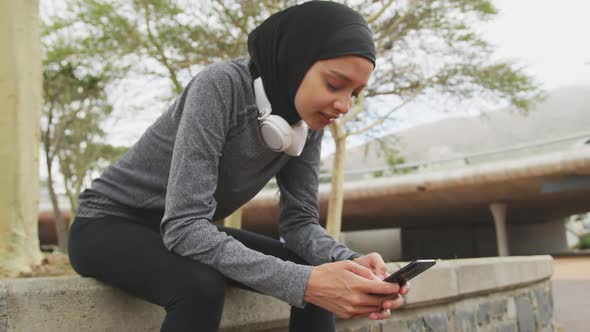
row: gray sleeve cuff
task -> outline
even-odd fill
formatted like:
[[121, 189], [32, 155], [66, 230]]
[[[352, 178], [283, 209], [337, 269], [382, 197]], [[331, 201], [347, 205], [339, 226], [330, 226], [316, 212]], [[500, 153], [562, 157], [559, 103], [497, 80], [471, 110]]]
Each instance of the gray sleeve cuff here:
[[300, 308], [304, 308], [306, 303], [304, 299], [305, 292], [310, 275], [313, 268], [312, 266], [302, 265], [298, 265], [299, 269], [294, 273], [296, 274], [293, 279], [293, 292], [290, 292], [290, 295], [286, 302], [293, 306]]
[[365, 256], [361, 254], [353, 251], [351, 251], [352, 253], [352, 255], [346, 259], [351, 260], [353, 260], [360, 257]]

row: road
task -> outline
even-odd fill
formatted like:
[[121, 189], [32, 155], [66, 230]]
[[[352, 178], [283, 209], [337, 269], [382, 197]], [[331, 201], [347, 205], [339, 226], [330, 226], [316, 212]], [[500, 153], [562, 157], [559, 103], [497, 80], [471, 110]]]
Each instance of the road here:
[[554, 261], [554, 274], [552, 278], [553, 293], [554, 299], [554, 320], [563, 332], [585, 332], [590, 331], [590, 256], [583, 256], [581, 257], [557, 257]]

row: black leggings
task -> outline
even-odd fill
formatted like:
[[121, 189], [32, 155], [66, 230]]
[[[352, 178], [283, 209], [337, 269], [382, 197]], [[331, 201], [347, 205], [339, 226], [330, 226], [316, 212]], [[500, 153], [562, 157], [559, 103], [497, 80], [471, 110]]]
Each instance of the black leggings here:
[[[209, 266], [170, 252], [164, 245], [157, 225], [144, 225], [119, 217], [110, 216], [101, 218], [77, 218], [70, 228], [69, 247], [69, 254], [72, 266], [80, 275], [94, 278], [150, 302], [165, 307], [166, 315], [161, 327], [161, 331], [218, 331], [224, 302], [224, 294], [226, 282], [230, 285], [248, 289], [235, 281], [229, 280]], [[305, 265], [302, 259], [289, 250], [279, 241], [250, 232], [218, 226], [219, 230], [227, 233], [251, 249], [286, 260]], [[335, 331], [334, 314], [308, 303], [303, 310], [292, 306], [288, 331]]]

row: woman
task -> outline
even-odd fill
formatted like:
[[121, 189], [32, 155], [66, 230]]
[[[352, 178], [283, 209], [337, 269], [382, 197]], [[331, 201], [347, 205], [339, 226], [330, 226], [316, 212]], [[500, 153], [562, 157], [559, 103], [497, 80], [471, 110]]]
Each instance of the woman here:
[[[81, 195], [76, 220], [71, 227], [69, 252], [73, 268], [82, 275], [98, 279], [165, 308], [167, 313], [161, 331], [217, 331], [220, 323], [226, 283], [271, 295], [292, 305], [290, 331], [334, 331], [334, 314], [342, 318], [369, 316], [372, 320], [390, 317], [390, 310], [401, 306], [408, 288], [380, 281], [387, 273], [381, 256], [375, 253], [363, 256], [350, 250], [330, 237], [318, 223], [318, 175], [322, 129], [349, 109], [352, 97], [359, 94], [369, 79], [375, 64], [375, 50], [368, 25], [360, 15], [347, 7], [332, 2], [312, 1], [274, 14], [251, 33], [248, 42], [250, 59], [238, 59], [209, 66], [196, 76], [172, 105], [122, 158], [110, 167]], [[275, 175], [281, 192], [279, 231], [285, 243], [252, 233], [213, 225], [211, 221], [224, 218], [252, 198]]]

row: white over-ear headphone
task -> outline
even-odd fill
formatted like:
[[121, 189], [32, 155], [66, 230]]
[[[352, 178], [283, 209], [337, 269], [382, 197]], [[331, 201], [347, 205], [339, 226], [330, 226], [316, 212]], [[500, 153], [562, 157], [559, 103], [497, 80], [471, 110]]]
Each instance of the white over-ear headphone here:
[[254, 90], [259, 116], [258, 118], [261, 135], [266, 145], [272, 150], [278, 152], [284, 152], [289, 155], [294, 156], [299, 156], [303, 149], [307, 136], [308, 128], [304, 121], [300, 121], [291, 127], [286, 120], [279, 116], [271, 114], [272, 108], [264, 89], [262, 80], [260, 77], [254, 80]]

